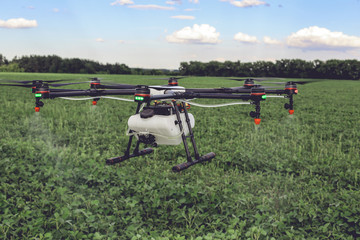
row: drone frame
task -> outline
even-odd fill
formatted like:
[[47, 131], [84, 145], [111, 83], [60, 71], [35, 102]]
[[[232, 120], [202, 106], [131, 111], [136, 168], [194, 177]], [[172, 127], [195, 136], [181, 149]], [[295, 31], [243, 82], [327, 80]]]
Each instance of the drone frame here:
[[[266, 94], [285, 95], [290, 101], [283, 106], [288, 109], [290, 114], [294, 114], [293, 103], [293, 95], [299, 93], [295, 82], [285, 82], [285, 89], [270, 90], [259, 87], [261, 85], [255, 85], [251, 79], [245, 81], [244, 87], [222, 88], [197, 88], [189, 89], [178, 87], [177, 78], [169, 78], [168, 85], [160, 86], [130, 85], [126, 84], [102, 85], [99, 79], [95, 78], [90, 82], [90, 89], [85, 90], [71, 89], [50, 89], [50, 85], [57, 86], [62, 86], [78, 83], [60, 84], [49, 84], [48, 82], [39, 80], [32, 81], [32, 85], [23, 85], [32, 88], [32, 92], [35, 93], [35, 111], [39, 112], [44, 105], [41, 99], [51, 99], [63, 97], [89, 96], [93, 98], [93, 105], [96, 105], [98, 100], [103, 96], [112, 95], [134, 95], [134, 100], [137, 104], [135, 114], [139, 114], [142, 104], [150, 105], [152, 101], [166, 101], [170, 100], [177, 119], [176, 123], [179, 128], [187, 159], [187, 162], [176, 165], [171, 169], [175, 172], [179, 172], [188, 168], [198, 163], [209, 161], [215, 157], [215, 153], [211, 152], [201, 156], [198, 151], [185, 102], [186, 99], [204, 98], [209, 99], [233, 99], [247, 101], [251, 101], [251, 104], [255, 105], [255, 111], [251, 111], [250, 115], [254, 120], [255, 124], [260, 124], [260, 103], [266, 99]], [[138, 139], [132, 153], [130, 152], [134, 135], [130, 134], [127, 146], [123, 156], [110, 158], [106, 160], [106, 165], [113, 165], [134, 157], [150, 154], [154, 151], [151, 147], [139, 150], [140, 143], [146, 143]], [[150, 89], [164, 90], [163, 94], [152, 95]], [[193, 149], [194, 160], [189, 150], [188, 137], [190, 139]], [[181, 121], [180, 113], [184, 113], [185, 117], [185, 123]], [[186, 137], [184, 130], [187, 126], [189, 133]], [[6, 86], [22, 86], [22, 85], [8, 84]], [[30, 81], [23, 82], [26, 83]]]

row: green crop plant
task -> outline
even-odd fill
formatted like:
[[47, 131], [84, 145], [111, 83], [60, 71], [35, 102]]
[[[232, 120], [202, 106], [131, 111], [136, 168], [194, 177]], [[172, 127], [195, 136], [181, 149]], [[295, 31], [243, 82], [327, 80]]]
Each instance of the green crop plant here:
[[[295, 113], [291, 118], [283, 107], [285, 99], [269, 98], [262, 104], [262, 123], [257, 129], [248, 114], [253, 106], [233, 106], [209, 109], [192, 106], [190, 110], [196, 117], [195, 136], [200, 153], [215, 152], [217, 156], [209, 163], [196, 165], [179, 174], [173, 173], [170, 167], [185, 160], [183, 146], [161, 146], [149, 155], [128, 160], [119, 166], [105, 166], [105, 159], [122, 154], [126, 147], [127, 138], [125, 134], [128, 117], [134, 113], [136, 104], [105, 99], [101, 99], [95, 107], [89, 101], [44, 100], [45, 104], [40, 113], [34, 113], [34, 98], [29, 89], [6, 87], [0, 87], [0, 239], [205, 239], [355, 239], [360, 237], [360, 110], [359, 81], [330, 80], [298, 87], [299, 93], [295, 98]], [[179, 80], [180, 85], [187, 87], [231, 87], [241, 83], [218, 78], [190, 77]], [[91, 75], [8, 73], [0, 73], [0, 79], [76, 79], [83, 80]], [[135, 84], [167, 84], [160, 80], [149, 80], [144, 76], [100, 75], [108, 81]], [[220, 103], [215, 100], [194, 100], [203, 103]], [[88, 88], [87, 83], [73, 88]]]

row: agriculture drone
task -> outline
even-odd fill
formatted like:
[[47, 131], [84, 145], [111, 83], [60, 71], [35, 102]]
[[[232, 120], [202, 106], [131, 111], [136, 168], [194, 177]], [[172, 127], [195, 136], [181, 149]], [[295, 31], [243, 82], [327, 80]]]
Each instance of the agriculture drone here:
[[[39, 112], [40, 108], [44, 106], [42, 99], [47, 99], [62, 98], [72, 100], [86, 100], [91, 99], [94, 106], [102, 98], [109, 98], [127, 101], [137, 102], [135, 114], [131, 116], [128, 121], [128, 130], [127, 134], [129, 137], [127, 147], [123, 156], [115, 157], [106, 160], [106, 165], [111, 165], [122, 162], [131, 158], [148, 154], [153, 152], [153, 148], [147, 148], [139, 150], [140, 143], [153, 146], [162, 145], [177, 145], [183, 143], [187, 157], [187, 161], [171, 168], [175, 172], [179, 172], [195, 164], [208, 161], [215, 157], [215, 153], [211, 152], [201, 156], [198, 151], [195, 140], [193, 130], [195, 123], [194, 116], [188, 110], [191, 104], [195, 106], [206, 107], [216, 107], [239, 104], [251, 104], [255, 106], [255, 111], [250, 111], [250, 116], [253, 118], [256, 125], [260, 124], [260, 104], [268, 97], [280, 97], [289, 99], [289, 102], [284, 105], [284, 108], [288, 110], [290, 115], [294, 113], [293, 100], [293, 96], [298, 93], [297, 84], [304, 84], [309, 82], [300, 81], [278, 82], [274, 84], [284, 84], [284, 89], [270, 89], [261, 85], [255, 84], [255, 81], [264, 81], [264, 79], [239, 79], [235, 78], [231, 80], [244, 81], [243, 86], [226, 88], [185, 88], [178, 85], [178, 80], [183, 77], [170, 77], [167, 85], [152, 86], [144, 85], [133, 85], [112, 83], [108, 84], [104, 84], [97, 78], [91, 78], [91, 81], [70, 83], [53, 83], [67, 80], [58, 80], [44, 81], [40, 80], [24, 81], [6, 81], [12, 84], [0, 84], [0, 86], [13, 86], [31, 88], [35, 96], [35, 112]], [[189, 101], [202, 98], [211, 99], [226, 99], [243, 100], [238, 102], [216, 105], [203, 105]], [[71, 89], [54, 89], [49, 87], [57, 87], [82, 83], [90, 83], [90, 89], [85, 90]], [[134, 100], [112, 97], [108, 95], [134, 95]], [[188, 139], [190, 139], [193, 148], [194, 160], [189, 149]], [[134, 150], [130, 151], [134, 137], [137, 141]], [[87, 98], [75, 98], [73, 97], [88, 96]]]

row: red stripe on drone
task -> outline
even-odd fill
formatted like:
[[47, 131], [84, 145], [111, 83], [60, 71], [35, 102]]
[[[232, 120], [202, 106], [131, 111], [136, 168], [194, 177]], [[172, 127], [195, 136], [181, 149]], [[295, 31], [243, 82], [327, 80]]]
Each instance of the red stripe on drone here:
[[150, 94], [135, 94], [135, 96], [148, 97], [150, 97]]

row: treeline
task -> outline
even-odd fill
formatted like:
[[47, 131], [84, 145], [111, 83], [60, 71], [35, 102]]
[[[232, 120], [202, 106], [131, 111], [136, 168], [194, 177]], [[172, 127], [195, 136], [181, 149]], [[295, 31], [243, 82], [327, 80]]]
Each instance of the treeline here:
[[320, 61], [322, 60], [307, 61], [299, 59], [282, 59], [275, 62], [267, 61], [245, 62], [236, 61], [236, 62], [227, 61], [223, 62], [213, 61], [206, 63], [196, 61], [184, 62], [180, 63], [180, 75], [209, 76], [213, 76], [232, 77], [236, 76], [243, 77], [273, 77], [296, 78], [313, 78], [336, 79], [345, 79], [360, 80], [360, 61], [354, 60], [335, 60]]
[[118, 63], [112, 64], [103, 64], [95, 61], [76, 58], [62, 58], [56, 55], [42, 56], [37, 55], [23, 56], [19, 58], [17, 57], [10, 61], [0, 54], [0, 72], [26, 72], [49, 73], [72, 73], [95, 74], [126, 74], [149, 75], [171, 75], [178, 74], [178, 71], [172, 71], [164, 69], [148, 69], [136, 68], [130, 69], [127, 65]]
[[113, 64], [104, 64], [90, 60], [75, 58], [62, 58], [56, 55], [42, 56], [35, 55], [16, 57], [10, 61], [0, 54], [0, 72], [27, 72], [50, 73], [73, 73], [96, 74], [125, 74], [148, 75], [161, 75], [204, 76], [239, 77], [273, 77], [296, 78], [314, 78], [337, 79], [345, 79], [360, 80], [360, 61], [356, 60], [336, 60], [336, 59], [324, 61], [319, 60], [309, 61], [298, 59], [282, 59], [275, 62], [267, 61], [245, 62], [235, 61], [237, 62], [225, 61], [226, 62], [211, 61], [206, 63], [197, 61], [181, 62], [179, 70], [153, 69], [131, 68], [124, 64], [117, 63]]
[[[24, 56], [20, 58], [15, 57], [12, 61], [5, 60], [7, 59], [1, 55], [0, 58], [0, 67], [2, 64], [7, 66], [7, 67], [17, 65], [19, 71], [27, 72], [48, 73], [84, 73], [93, 74], [97, 73], [120, 74], [131, 74], [131, 69], [124, 64], [101, 64], [101, 63], [89, 60], [76, 58], [62, 58], [58, 56], [54, 55], [48, 56], [40, 56], [36, 55]], [[6, 68], [6, 66], [2, 67]]]

